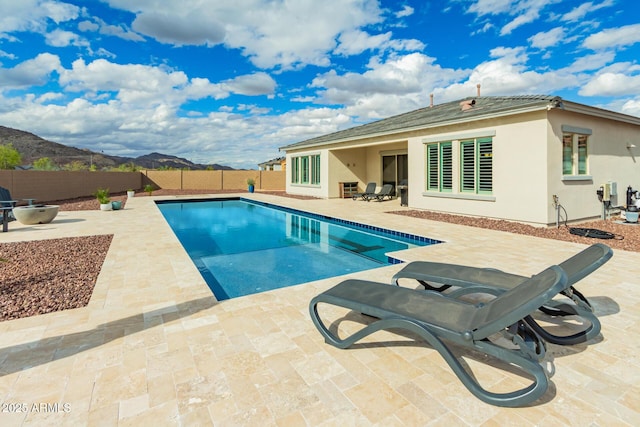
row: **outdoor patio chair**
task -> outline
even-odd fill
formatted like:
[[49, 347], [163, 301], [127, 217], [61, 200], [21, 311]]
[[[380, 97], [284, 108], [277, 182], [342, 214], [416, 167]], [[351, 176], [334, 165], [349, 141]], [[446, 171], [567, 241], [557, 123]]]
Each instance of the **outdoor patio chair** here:
[[392, 184], [386, 184], [381, 188], [380, 192], [368, 195], [365, 198], [365, 200], [369, 201], [375, 198], [375, 199], [379, 201], [383, 201], [386, 196], [390, 199], [394, 198], [393, 197], [393, 192], [394, 188]]
[[[2, 211], [0, 215], [0, 223], [2, 226], [2, 231], [5, 232], [7, 231], [7, 223], [16, 220], [13, 210], [16, 206], [19, 201], [12, 198], [10, 192], [7, 188], [0, 187], [0, 207]], [[28, 205], [32, 205], [35, 199], [20, 199], [28, 202]]]
[[[559, 266], [552, 266], [485, 304], [470, 304], [462, 300], [449, 298], [437, 293], [360, 280], [346, 280], [313, 298], [309, 307], [311, 318], [326, 342], [336, 347], [344, 349], [377, 331], [384, 330], [412, 332], [427, 341], [441, 355], [468, 390], [482, 401], [493, 405], [509, 407], [529, 404], [543, 395], [548, 387], [547, 370], [540, 364], [545, 354], [545, 342], [522, 320], [555, 295], [566, 288], [567, 275]], [[461, 357], [478, 352], [482, 355], [476, 360], [487, 362], [486, 356], [492, 357], [491, 366], [513, 374], [515, 368], [533, 383], [514, 391], [498, 393], [482, 387]], [[341, 338], [338, 333], [340, 323], [348, 317], [341, 318], [328, 328], [320, 318], [318, 307], [320, 303], [346, 308], [371, 317], [371, 322], [351, 335]], [[496, 337], [510, 339], [509, 343], [503, 346]], [[460, 353], [461, 348], [467, 350], [464, 355]], [[371, 347], [372, 343], [368, 341], [366, 346]]]
[[[569, 335], [557, 335], [544, 328], [530, 316], [525, 321], [546, 341], [561, 345], [572, 345], [587, 341], [599, 334], [601, 327], [598, 318], [594, 315], [591, 305], [585, 296], [576, 289], [573, 285], [606, 263], [613, 255], [611, 248], [598, 242], [587, 248], [558, 265], [567, 273], [568, 278], [567, 287], [560, 293], [568, 298], [548, 300], [538, 308], [547, 315], [558, 317], [569, 316], [579, 316], [588, 326], [579, 332]], [[462, 296], [472, 294], [482, 294], [499, 295], [519, 285], [529, 278], [489, 268], [480, 268], [444, 263], [417, 261], [408, 264], [393, 276], [392, 283], [399, 285], [400, 279], [416, 279], [426, 290], [437, 291], [448, 297], [457, 299]], [[458, 289], [442, 292], [452, 287]]]
[[374, 182], [369, 182], [366, 187], [364, 192], [360, 193], [356, 193], [352, 195], [352, 197], [354, 201], [360, 198], [365, 201], [367, 197], [375, 194], [376, 187], [376, 183]]
[[6, 227], [6, 223], [16, 220], [12, 212], [13, 207], [15, 207], [17, 201], [12, 199], [9, 190], [3, 187], [0, 187], [0, 208], [2, 208], [2, 214], [0, 217], [0, 224], [2, 224], [5, 229]]

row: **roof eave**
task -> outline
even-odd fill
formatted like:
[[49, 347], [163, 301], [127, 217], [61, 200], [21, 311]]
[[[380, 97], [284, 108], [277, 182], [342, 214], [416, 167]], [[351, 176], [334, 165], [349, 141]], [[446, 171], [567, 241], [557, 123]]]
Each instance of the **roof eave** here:
[[567, 111], [613, 120], [632, 124], [636, 125], [640, 125], [640, 117], [633, 116], [625, 114], [586, 105], [563, 100], [560, 109]]

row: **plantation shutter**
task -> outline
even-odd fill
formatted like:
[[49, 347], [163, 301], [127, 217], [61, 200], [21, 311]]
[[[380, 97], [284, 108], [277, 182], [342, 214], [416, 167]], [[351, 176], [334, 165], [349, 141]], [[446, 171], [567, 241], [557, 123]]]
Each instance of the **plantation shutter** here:
[[441, 151], [441, 183], [440, 190], [446, 192], [452, 191], [453, 185], [453, 169], [452, 146], [451, 142], [447, 142], [440, 145]]
[[320, 155], [315, 155], [311, 157], [312, 159], [312, 173], [311, 184], [315, 184], [316, 185], [320, 183]]
[[438, 159], [438, 144], [428, 144], [427, 147], [427, 190], [438, 191], [439, 189], [439, 184], [438, 180], [439, 176]]
[[294, 157], [292, 158], [291, 177], [291, 182], [294, 183], [299, 183], [299, 157]]
[[588, 135], [578, 135], [578, 174], [583, 175], [588, 174], [587, 165], [587, 143]]
[[301, 160], [300, 171], [301, 169], [301, 183], [306, 184], [310, 183], [309, 182], [309, 158], [308, 156], [304, 156], [300, 158]]
[[475, 145], [474, 141], [461, 141], [461, 192], [475, 192], [476, 189], [475, 184], [475, 162], [476, 158], [475, 153]]
[[478, 193], [492, 193], [492, 139], [490, 138], [477, 139], [478, 153]]

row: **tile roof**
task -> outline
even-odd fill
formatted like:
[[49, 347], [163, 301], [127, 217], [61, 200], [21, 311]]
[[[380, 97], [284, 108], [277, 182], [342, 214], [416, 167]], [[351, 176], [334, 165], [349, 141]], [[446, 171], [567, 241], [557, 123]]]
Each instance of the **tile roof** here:
[[[281, 147], [285, 150], [349, 139], [356, 139], [374, 135], [387, 134], [449, 122], [465, 121], [472, 117], [479, 118], [486, 116], [501, 115], [521, 109], [540, 108], [545, 108], [550, 104], [557, 106], [562, 102], [562, 98], [556, 96], [540, 95], [522, 95], [520, 96], [491, 96], [469, 97], [462, 100], [453, 101], [419, 109], [366, 124], [313, 138]], [[474, 101], [474, 105], [470, 108], [465, 110], [461, 108], [462, 103], [470, 102]]]

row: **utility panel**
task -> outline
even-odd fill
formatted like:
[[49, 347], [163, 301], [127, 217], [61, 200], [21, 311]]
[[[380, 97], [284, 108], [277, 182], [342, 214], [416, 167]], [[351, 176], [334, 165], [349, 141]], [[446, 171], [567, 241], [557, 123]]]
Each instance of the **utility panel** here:
[[609, 182], [602, 184], [603, 192], [602, 200], [605, 201], [610, 201], [611, 199], [611, 183]]

